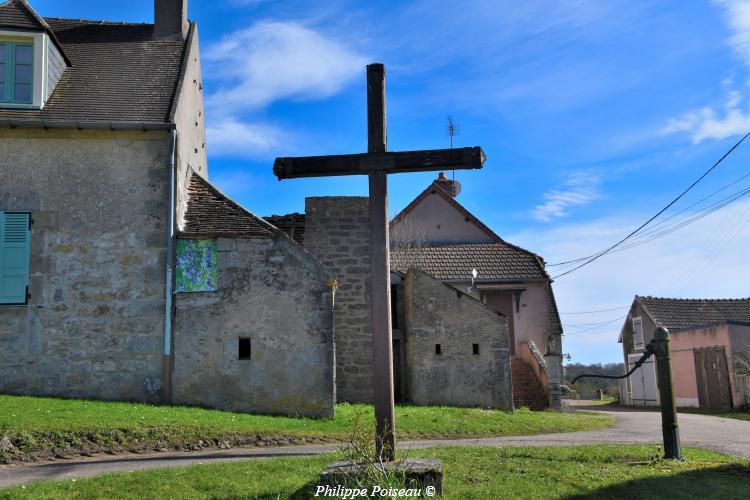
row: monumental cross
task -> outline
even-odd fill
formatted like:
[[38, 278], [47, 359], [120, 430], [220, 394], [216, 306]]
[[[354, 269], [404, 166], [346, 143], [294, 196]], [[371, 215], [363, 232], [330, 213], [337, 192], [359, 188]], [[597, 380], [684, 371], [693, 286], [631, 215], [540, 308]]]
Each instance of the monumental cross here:
[[374, 394], [376, 425], [376, 446], [379, 456], [385, 461], [393, 461], [395, 457], [395, 426], [393, 377], [390, 284], [389, 225], [387, 202], [387, 174], [462, 169], [481, 169], [486, 159], [481, 147], [401, 152], [387, 152], [385, 84], [385, 70], [382, 64], [367, 65], [368, 153], [346, 155], [276, 158], [273, 171], [279, 180], [307, 177], [354, 175], [369, 175], [369, 219], [371, 266], [372, 327], [374, 355]]

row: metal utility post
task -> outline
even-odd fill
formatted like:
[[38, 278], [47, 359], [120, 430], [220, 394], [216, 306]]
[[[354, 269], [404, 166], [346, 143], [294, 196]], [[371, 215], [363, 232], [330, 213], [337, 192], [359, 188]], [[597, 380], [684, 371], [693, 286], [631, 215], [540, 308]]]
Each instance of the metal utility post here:
[[663, 440], [666, 459], [682, 459], [679, 431], [677, 420], [676, 403], [674, 392], [671, 359], [670, 337], [667, 329], [663, 327], [658, 327], [651, 341], [646, 345], [644, 354], [635, 364], [632, 369], [622, 376], [612, 376], [589, 374], [582, 374], [571, 380], [571, 385], [575, 384], [581, 378], [623, 379], [631, 375], [652, 355], [656, 357], [657, 382], [660, 398], [662, 421]]
[[656, 358], [656, 364], [661, 406], [662, 424], [665, 458], [670, 459], [682, 459], [679, 431], [677, 420], [676, 403], [674, 392], [671, 358], [670, 338], [668, 330], [663, 327], [658, 327], [653, 338], [649, 345], [649, 349]]

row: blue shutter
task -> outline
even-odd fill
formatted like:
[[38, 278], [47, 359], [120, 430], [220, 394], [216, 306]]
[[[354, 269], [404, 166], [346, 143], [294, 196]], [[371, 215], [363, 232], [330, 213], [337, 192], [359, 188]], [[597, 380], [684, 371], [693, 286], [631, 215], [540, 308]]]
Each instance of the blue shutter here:
[[30, 213], [18, 213], [0, 212], [0, 304], [25, 304], [27, 300], [27, 288], [29, 281], [29, 269], [31, 236], [30, 225]]

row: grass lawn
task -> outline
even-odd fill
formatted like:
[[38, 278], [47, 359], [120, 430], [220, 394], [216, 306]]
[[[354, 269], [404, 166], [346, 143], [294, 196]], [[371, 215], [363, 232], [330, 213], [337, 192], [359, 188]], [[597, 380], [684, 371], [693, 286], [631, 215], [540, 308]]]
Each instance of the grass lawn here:
[[[730, 418], [741, 420], [746, 420], [750, 421], [750, 411], [741, 411], [735, 410], [723, 412], [719, 411], [690, 407], [678, 407], [677, 409], [678, 413], [687, 413]], [[660, 407], [628, 405], [622, 405], [622, 407], [635, 409], [643, 411], [652, 411], [656, 412], [660, 411]]]
[[569, 401], [584, 402], [588, 406], [607, 406], [615, 404], [615, 398], [611, 397], [606, 397], [603, 399], [589, 399], [571, 400]]
[[[160, 406], [142, 404], [11, 396], [0, 395], [0, 439], [7, 435], [18, 450], [14, 456], [0, 454], [0, 461], [106, 452], [164, 449], [192, 449], [204, 447], [230, 447], [248, 445], [273, 445], [310, 442], [333, 442], [341, 440], [351, 432], [357, 417], [367, 424], [374, 419], [372, 405], [337, 405], [335, 418], [324, 420], [303, 418], [262, 416], [186, 407]], [[533, 412], [523, 409], [512, 412], [464, 408], [398, 406], [396, 414], [399, 437], [403, 439], [522, 435], [598, 429], [612, 425], [614, 418], [589, 412], [564, 413], [554, 412]]]
[[[655, 446], [588, 446], [564, 448], [436, 448], [411, 452], [412, 456], [441, 458], [444, 466], [444, 491], [446, 498], [624, 498], [699, 498], [750, 499], [750, 463], [711, 452], [691, 449], [684, 450], [687, 461], [660, 461], [661, 451]], [[181, 469], [163, 469], [144, 472], [107, 475], [91, 479], [38, 483], [0, 491], [0, 498], [245, 498], [306, 498], [320, 471], [336, 457], [327, 455], [313, 458], [287, 458], [195, 466]]]
[[690, 413], [707, 415], [721, 417], [737, 419], [742, 420], [746, 420], [750, 421], [750, 412], [742, 412], [736, 411], [720, 412], [695, 408], [678, 408], [678, 413]]

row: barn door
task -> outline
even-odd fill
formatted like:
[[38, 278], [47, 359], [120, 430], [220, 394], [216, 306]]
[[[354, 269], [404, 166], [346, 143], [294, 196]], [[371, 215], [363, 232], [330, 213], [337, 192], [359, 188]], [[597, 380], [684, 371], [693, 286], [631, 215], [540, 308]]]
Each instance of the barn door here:
[[696, 373], [696, 380], [698, 391], [700, 407], [713, 410], [727, 410], [731, 408], [731, 391], [728, 370], [728, 366], [724, 347], [694, 348], [694, 358]]
[[[629, 377], [631, 389], [631, 401], [633, 405], [653, 406], [659, 404], [658, 392], [656, 381], [655, 367], [652, 357], [647, 360]], [[632, 367], [642, 356], [641, 354], [628, 355], [629, 367]]]

